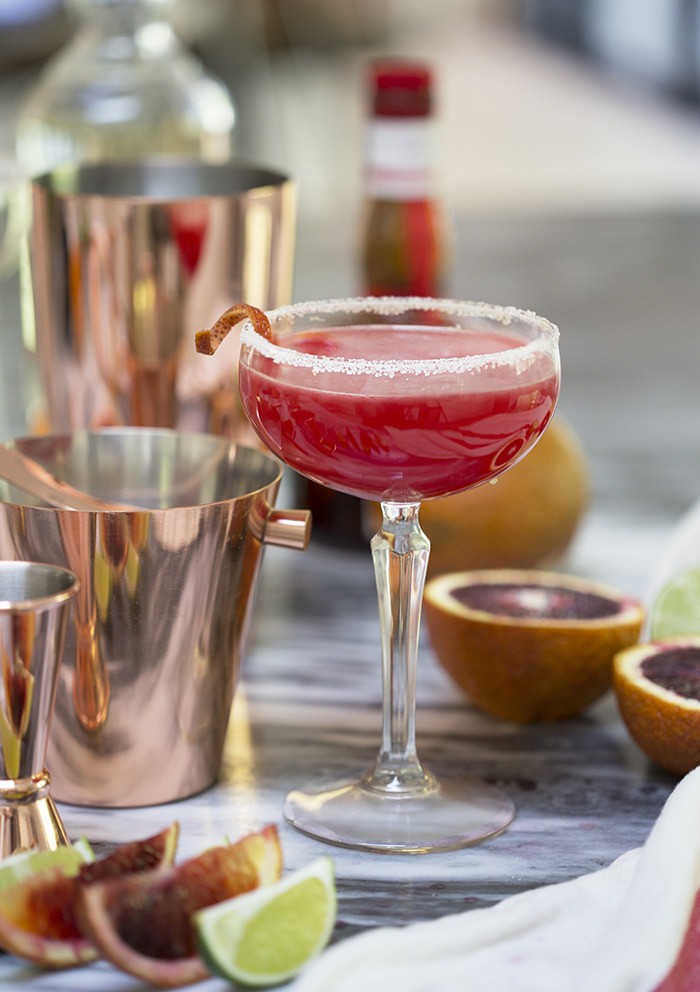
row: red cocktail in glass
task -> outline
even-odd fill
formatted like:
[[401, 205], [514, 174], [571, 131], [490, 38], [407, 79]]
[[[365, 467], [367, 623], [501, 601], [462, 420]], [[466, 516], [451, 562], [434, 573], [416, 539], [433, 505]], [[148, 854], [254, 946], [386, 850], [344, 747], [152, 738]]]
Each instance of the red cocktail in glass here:
[[241, 334], [240, 389], [245, 410], [264, 443], [293, 469], [329, 487], [381, 503], [384, 523], [371, 542], [379, 596], [384, 682], [382, 745], [374, 766], [361, 777], [289, 793], [284, 810], [288, 820], [305, 832], [338, 844], [381, 851], [427, 851], [463, 846], [503, 830], [515, 812], [509, 798], [496, 788], [474, 780], [440, 782], [419, 762], [415, 745], [415, 676], [421, 603], [430, 543], [417, 522], [420, 502], [464, 489], [496, 477], [526, 454], [547, 427], [559, 393], [558, 330], [547, 321], [528, 312], [479, 304], [418, 298], [368, 298], [299, 304], [269, 312], [270, 338], [246, 324]]

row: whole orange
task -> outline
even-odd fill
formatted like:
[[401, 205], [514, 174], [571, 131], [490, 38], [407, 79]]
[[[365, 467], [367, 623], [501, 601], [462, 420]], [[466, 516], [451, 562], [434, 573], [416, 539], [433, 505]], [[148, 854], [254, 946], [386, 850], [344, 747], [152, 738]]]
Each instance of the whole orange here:
[[[424, 502], [420, 514], [421, 524], [432, 544], [428, 567], [430, 575], [476, 568], [520, 568], [543, 567], [559, 558], [573, 539], [589, 502], [589, 471], [583, 448], [574, 430], [562, 418], [556, 417], [535, 446], [523, 459], [493, 482], [446, 497]], [[368, 503], [365, 510], [368, 535], [375, 532], [381, 521], [380, 507]]]

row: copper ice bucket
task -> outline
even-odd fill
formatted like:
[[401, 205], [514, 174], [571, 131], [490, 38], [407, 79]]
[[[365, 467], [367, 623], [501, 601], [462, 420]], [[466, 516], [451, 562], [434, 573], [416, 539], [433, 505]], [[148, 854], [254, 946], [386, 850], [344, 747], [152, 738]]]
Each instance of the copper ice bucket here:
[[55, 798], [71, 803], [100, 806], [143, 806], [177, 800], [207, 788], [218, 778], [226, 730], [254, 603], [261, 554], [266, 543], [304, 548], [308, 537], [309, 513], [274, 509], [282, 468], [271, 456], [212, 435], [152, 429], [126, 428], [18, 439], [13, 444], [61, 479], [98, 497], [144, 508], [132, 511], [86, 512], [48, 508], [0, 480], [0, 558], [48, 562], [71, 569], [81, 582], [74, 604], [74, 623], [68, 628], [46, 761]]
[[237, 347], [233, 336], [224, 346], [228, 354], [214, 364], [194, 351], [193, 332], [212, 323], [229, 305], [244, 301], [266, 310], [289, 301], [292, 282], [295, 226], [295, 187], [288, 176], [237, 160], [216, 165], [188, 159], [154, 158], [65, 166], [33, 180], [31, 187], [30, 269], [35, 314], [25, 309], [25, 340], [36, 352], [43, 383], [43, 408], [36, 418], [37, 428], [47, 418], [50, 432], [119, 425], [161, 427], [225, 434], [240, 441], [252, 437], [240, 408], [236, 380]]

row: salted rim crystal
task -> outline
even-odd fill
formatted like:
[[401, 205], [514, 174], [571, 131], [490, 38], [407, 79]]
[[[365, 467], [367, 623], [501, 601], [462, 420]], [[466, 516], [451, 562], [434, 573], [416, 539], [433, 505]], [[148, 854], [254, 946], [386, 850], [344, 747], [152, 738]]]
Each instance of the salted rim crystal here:
[[478, 369], [514, 364], [518, 372], [528, 367], [536, 353], [554, 351], [559, 338], [559, 330], [553, 323], [531, 311], [479, 302], [421, 297], [367, 297], [307, 302], [282, 306], [266, 313], [271, 325], [283, 319], [339, 313], [376, 313], [386, 316], [399, 315], [414, 310], [438, 311], [447, 316], [489, 319], [507, 328], [513, 321], [538, 329], [539, 336], [516, 347], [497, 352], [451, 358], [419, 359], [370, 359], [321, 356], [293, 350], [274, 343], [256, 332], [249, 320], [245, 320], [241, 335], [241, 344], [252, 348], [275, 363], [311, 369], [315, 375], [326, 372], [385, 377], [400, 375], [424, 375], [469, 373]]

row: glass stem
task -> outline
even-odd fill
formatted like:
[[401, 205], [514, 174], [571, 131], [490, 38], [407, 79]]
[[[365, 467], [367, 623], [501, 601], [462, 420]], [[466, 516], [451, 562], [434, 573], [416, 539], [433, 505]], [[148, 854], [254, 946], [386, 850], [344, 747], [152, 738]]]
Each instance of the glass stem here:
[[406, 796], [422, 794], [434, 788], [434, 780], [422, 767], [418, 759], [415, 740], [416, 676], [419, 633], [423, 594], [430, 548], [430, 543], [420, 526], [418, 519], [419, 503], [382, 503], [383, 524], [371, 542], [379, 604], [383, 689], [382, 746], [374, 765], [363, 779], [363, 787], [383, 794]]

